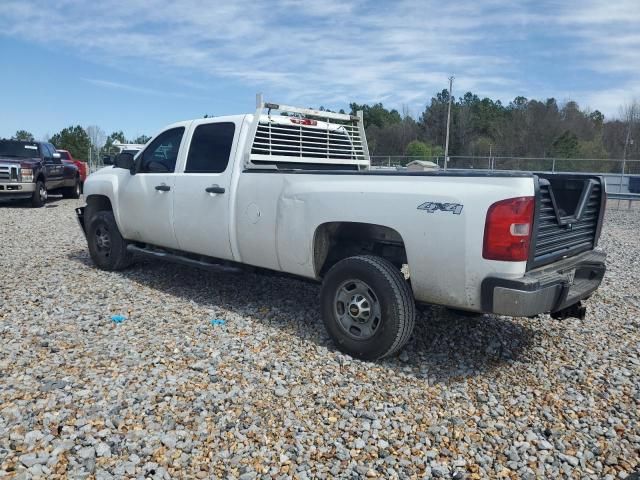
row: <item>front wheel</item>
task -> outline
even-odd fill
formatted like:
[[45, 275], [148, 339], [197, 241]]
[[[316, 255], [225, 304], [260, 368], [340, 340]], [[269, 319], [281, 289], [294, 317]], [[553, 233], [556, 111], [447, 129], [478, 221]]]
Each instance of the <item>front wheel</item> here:
[[401, 272], [388, 260], [375, 256], [353, 256], [345, 259], [335, 264], [326, 275], [321, 289], [321, 306], [324, 323], [329, 334], [339, 349], [355, 357], [367, 360], [378, 359], [392, 355], [401, 349], [409, 339], [415, 323], [415, 304], [410, 287]]
[[111, 211], [99, 211], [92, 215], [89, 219], [87, 226], [87, 238], [90, 255], [93, 261], [97, 267], [103, 270], [121, 270], [127, 267], [131, 263], [133, 256], [127, 249], [127, 243], [120, 233], [113, 214]]
[[48, 197], [48, 194], [45, 183], [41, 180], [36, 181], [36, 187], [32, 195], [31, 202], [31, 206], [35, 208], [40, 208], [45, 204]]

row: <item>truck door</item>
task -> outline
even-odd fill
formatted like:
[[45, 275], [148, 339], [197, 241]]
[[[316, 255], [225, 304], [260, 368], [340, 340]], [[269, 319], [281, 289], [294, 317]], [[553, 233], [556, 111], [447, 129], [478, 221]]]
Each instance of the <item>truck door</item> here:
[[208, 119], [195, 121], [191, 130], [191, 138], [184, 171], [176, 176], [176, 191], [174, 199], [174, 227], [180, 250], [223, 259], [233, 259], [229, 233], [229, 209], [233, 194], [230, 190], [233, 164], [230, 160], [235, 154], [241, 122]]
[[60, 158], [54, 158], [55, 149], [49, 144], [41, 144], [46, 178], [46, 185], [47, 189], [54, 189], [61, 186], [63, 179], [63, 165]]
[[125, 238], [168, 248], [177, 248], [177, 242], [174, 234], [172, 222], [176, 163], [182, 151], [180, 147], [185, 133], [185, 126], [180, 126], [169, 129], [158, 135], [139, 155], [136, 160], [136, 173], [123, 178], [118, 191], [119, 226]]

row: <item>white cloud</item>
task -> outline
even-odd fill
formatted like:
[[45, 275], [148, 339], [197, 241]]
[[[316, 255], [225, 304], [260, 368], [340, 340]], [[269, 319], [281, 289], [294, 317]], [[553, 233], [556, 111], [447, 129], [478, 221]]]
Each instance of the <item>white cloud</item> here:
[[[448, 74], [455, 73], [457, 92], [469, 90], [507, 100], [518, 94], [536, 96], [539, 92], [531, 91], [521, 59], [512, 47], [535, 48], [535, 44], [527, 43], [531, 35], [558, 35], [566, 38], [577, 65], [595, 73], [627, 75], [640, 65], [640, 38], [634, 29], [640, 22], [639, 0], [620, 0], [616, 3], [592, 0], [558, 3], [488, 0], [467, 0], [445, 3], [434, 0], [400, 0], [389, 2], [325, 0], [318, 2], [287, 0], [272, 3], [240, 0], [223, 4], [186, 0], [181, 1], [145, 0], [86, 2], [79, 0], [4, 0], [0, 15], [0, 33], [33, 42], [59, 46], [90, 59], [144, 75], [156, 75], [194, 86], [193, 74], [205, 78], [223, 77], [283, 99], [317, 105], [343, 106], [345, 101], [371, 102], [384, 100], [394, 106], [423, 103], [435, 92], [446, 87]], [[87, 80], [100, 86], [156, 95], [155, 90], [102, 80]], [[582, 84], [583, 98], [606, 100], [607, 106], [593, 105], [606, 111], [614, 100], [613, 95], [600, 95]], [[545, 90], [567, 91], [564, 85], [547, 85]], [[601, 89], [616, 93], [617, 84]]]
[[576, 69], [584, 69], [587, 75], [592, 75], [607, 79], [606, 85], [584, 89], [581, 101], [586, 106], [603, 111], [609, 118], [617, 116], [620, 105], [640, 96], [640, 82], [636, 79], [640, 65], [640, 35], [637, 30], [640, 23], [640, 3], [636, 0], [618, 0], [614, 1], [592, 0], [572, 0], [563, 4], [554, 20], [562, 31], [571, 36]]
[[103, 87], [111, 89], [130, 91], [130, 92], [161, 96], [167, 95], [169, 93], [157, 90], [134, 86], [112, 81], [90, 78], [80, 78], [84, 81], [100, 87]]

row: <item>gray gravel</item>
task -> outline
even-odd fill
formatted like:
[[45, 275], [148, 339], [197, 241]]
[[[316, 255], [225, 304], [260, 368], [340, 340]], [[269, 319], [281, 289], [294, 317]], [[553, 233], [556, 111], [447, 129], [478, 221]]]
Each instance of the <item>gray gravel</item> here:
[[[33, 478], [344, 478], [621, 478], [640, 467], [640, 211], [609, 211], [601, 245], [609, 253], [609, 269], [602, 288], [589, 300], [587, 320], [515, 319], [500, 317], [462, 318], [436, 307], [421, 312], [414, 335], [402, 356], [376, 363], [359, 362], [334, 350], [318, 316], [318, 287], [301, 281], [246, 273], [205, 272], [159, 262], [141, 262], [121, 273], [108, 273], [93, 269], [72, 209], [82, 201], [55, 200], [42, 210], [0, 205], [0, 477]], [[110, 320], [114, 313], [128, 316], [118, 326]], [[211, 325], [211, 319], [224, 319], [225, 325]]]

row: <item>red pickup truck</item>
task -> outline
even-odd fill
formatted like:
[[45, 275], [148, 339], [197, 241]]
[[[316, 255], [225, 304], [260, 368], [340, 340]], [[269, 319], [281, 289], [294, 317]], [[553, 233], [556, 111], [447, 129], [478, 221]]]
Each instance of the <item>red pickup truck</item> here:
[[81, 161], [73, 158], [69, 151], [66, 150], [56, 149], [57, 152], [60, 153], [61, 159], [64, 163], [71, 163], [75, 165], [78, 169], [79, 174], [81, 183], [83, 183], [86, 179], [88, 172], [87, 166], [86, 162]]

